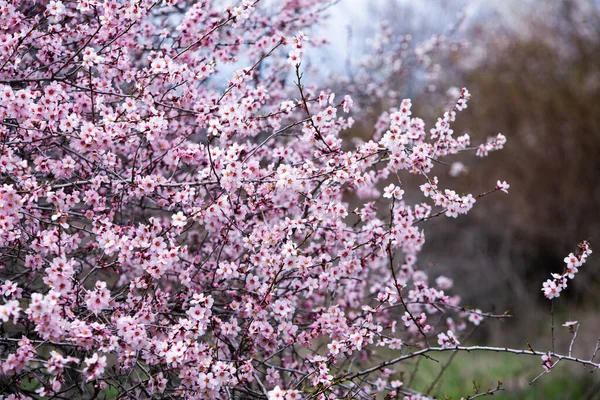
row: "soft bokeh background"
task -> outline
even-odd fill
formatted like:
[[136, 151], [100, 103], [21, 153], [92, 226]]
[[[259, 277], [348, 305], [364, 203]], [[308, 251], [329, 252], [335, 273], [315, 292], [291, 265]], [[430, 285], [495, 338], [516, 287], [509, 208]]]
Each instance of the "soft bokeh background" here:
[[[564, 258], [583, 238], [600, 248], [600, 2], [591, 0], [503, 1], [393, 1], [343, 0], [331, 10], [332, 18], [324, 33], [332, 42], [325, 55], [331, 70], [341, 70], [352, 78], [339, 84], [339, 88], [351, 88], [364, 110], [352, 134], [365, 139], [370, 139], [377, 116], [406, 97], [413, 98], [413, 115], [425, 118], [429, 127], [449, 106], [448, 88], [466, 86], [473, 95], [468, 109], [459, 114], [453, 130], [458, 133], [468, 132], [476, 144], [501, 131], [509, 139], [505, 149], [481, 160], [473, 154], [462, 154], [455, 159], [464, 163], [467, 173], [450, 178], [450, 168], [439, 164], [434, 171], [456, 190], [477, 194], [492, 188], [498, 178], [511, 184], [509, 195], [496, 194], [480, 200], [472, 213], [455, 219], [438, 218], [425, 225], [427, 243], [420, 261], [429, 264], [432, 275], [442, 274], [453, 278], [465, 304], [500, 313], [510, 309], [512, 320], [490, 321], [472, 334], [471, 342], [527, 348], [527, 340], [536, 350], [550, 347], [550, 302], [542, 296], [541, 285], [554, 272], [562, 272]], [[562, 365], [530, 387], [529, 383], [541, 370], [541, 360], [484, 354], [457, 357], [433, 393], [459, 398], [473, 392], [473, 378], [486, 389], [502, 379], [508, 391], [499, 398], [564, 399], [600, 399], [600, 376], [577, 366]], [[561, 324], [570, 319], [581, 323], [573, 355], [589, 359], [600, 336], [600, 259], [597, 251], [555, 303], [556, 352], [567, 352], [572, 335]], [[445, 35], [423, 61], [410, 55], [415, 45], [435, 34]], [[425, 362], [415, 381], [435, 377], [441, 364]], [[373, 44], [373, 38], [382, 32], [382, 23], [390, 38], [382, 44]], [[368, 81], [375, 76], [379, 84], [369, 86]], [[388, 94], [383, 102], [374, 94]], [[401, 60], [400, 67], [391, 66]]]

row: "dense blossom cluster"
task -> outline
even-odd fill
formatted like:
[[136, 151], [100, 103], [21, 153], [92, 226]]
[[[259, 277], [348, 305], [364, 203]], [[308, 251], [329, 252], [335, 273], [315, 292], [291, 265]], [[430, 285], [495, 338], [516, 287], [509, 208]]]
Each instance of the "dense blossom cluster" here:
[[[450, 126], [471, 95], [463, 88], [452, 108], [427, 131], [423, 120], [414, 116], [410, 99], [379, 117], [372, 140], [351, 142], [345, 133], [352, 124], [353, 98], [305, 84], [302, 66], [307, 46], [319, 43], [306, 34], [328, 2], [312, 0], [278, 2], [262, 9], [258, 1], [244, 0], [228, 8], [216, 1], [138, 0], [16, 1], [0, 0], [0, 108], [0, 391], [7, 399], [96, 397], [112, 393], [143, 398], [220, 398], [319, 399], [385, 393], [389, 397], [426, 398], [400, 382], [397, 371], [373, 364], [370, 355], [383, 350], [406, 353], [426, 346], [437, 337], [442, 348], [455, 348], [468, 324], [479, 325], [487, 313], [462, 307], [448, 277], [431, 278], [418, 261], [425, 238], [421, 222], [436, 216], [456, 217], [469, 211], [480, 196], [509, 188], [505, 181], [478, 197], [444, 188], [432, 171], [441, 158], [471, 149], [482, 155], [501, 148], [506, 140], [501, 134], [478, 147], [470, 147], [469, 135], [455, 136]], [[400, 177], [409, 173], [422, 177], [421, 191], [411, 192], [412, 204]]]

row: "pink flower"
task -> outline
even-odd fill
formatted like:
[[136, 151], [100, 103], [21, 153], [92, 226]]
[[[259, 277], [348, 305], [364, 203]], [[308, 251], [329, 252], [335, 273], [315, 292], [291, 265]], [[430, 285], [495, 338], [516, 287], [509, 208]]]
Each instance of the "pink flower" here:
[[478, 326], [481, 322], [483, 320], [482, 311], [478, 309], [471, 311], [469, 311], [469, 318], [468, 316], [469, 321], [475, 325], [476, 326]]
[[184, 213], [180, 211], [176, 214], [172, 215], [172, 225], [176, 227], [182, 227], [186, 226], [187, 222], [187, 217], [183, 214]]
[[59, 375], [63, 370], [67, 363], [78, 362], [79, 360], [74, 357], [64, 357], [58, 352], [54, 350], [50, 352], [51, 356], [48, 360], [46, 364], [46, 369], [47, 367], [48, 372], [54, 375]]
[[449, 330], [445, 333], [442, 333], [438, 334], [438, 345], [439, 343], [442, 348], [452, 348], [456, 347], [460, 345], [460, 343], [451, 330]]
[[564, 258], [564, 262], [566, 263], [568, 268], [574, 267], [578, 267], [582, 265], [582, 264], [581, 260], [572, 253], [571, 253], [566, 257]]
[[60, 1], [51, 0], [47, 6], [47, 10], [49, 14], [55, 17], [60, 17], [64, 14], [65, 10], [65, 8], [64, 4]]
[[330, 354], [335, 356], [339, 354], [342, 348], [339, 342], [335, 340], [332, 341], [332, 342], [327, 345]]
[[552, 358], [549, 352], [548, 353], [541, 356], [542, 360], [542, 365], [545, 370], [548, 371], [554, 366], [554, 364], [552, 360]]
[[152, 60], [152, 61], [150, 66], [155, 73], [161, 73], [166, 71], [167, 69], [167, 63], [165, 59], [161, 57], [157, 57]]
[[499, 190], [504, 191], [502, 192], [508, 193], [508, 188], [509, 190], [510, 186], [506, 181], [502, 181], [502, 183], [499, 179], [497, 182], [496, 189]]
[[87, 381], [94, 380], [98, 378], [102, 375], [107, 364], [106, 361], [106, 356], [98, 356], [98, 353], [94, 353], [91, 358], [87, 358], [83, 361], [87, 364], [83, 370], [87, 377]]
[[97, 281], [95, 285], [95, 290], [90, 292], [86, 296], [86, 304], [88, 308], [95, 314], [99, 314], [103, 309], [109, 308], [110, 295], [110, 291], [106, 287], [106, 283], [101, 281]]
[[12, 320], [16, 324], [20, 314], [19, 300], [11, 300], [0, 306], [0, 321], [5, 322]]
[[348, 113], [353, 106], [354, 103], [352, 99], [349, 95], [345, 95], [343, 100], [342, 103], [343, 107], [343, 111], [346, 113]]
[[384, 188], [384, 192], [383, 197], [386, 198], [391, 198], [393, 197], [394, 199], [401, 200], [403, 196], [404, 192], [401, 188], [393, 184], [391, 184]]
[[288, 63], [293, 66], [297, 66], [301, 64], [302, 58], [302, 51], [300, 50], [294, 50], [289, 53]]
[[542, 291], [543, 291], [545, 296], [549, 299], [552, 299], [560, 296], [560, 291], [561, 293], [562, 288], [558, 286], [554, 280], [547, 280], [543, 285]]
[[282, 390], [279, 386], [274, 386], [276, 387], [272, 390], [268, 392], [268, 400], [284, 400], [286, 391]]
[[575, 327], [578, 323], [578, 321], [566, 321], [562, 326], [569, 328], [569, 330], [573, 331]]
[[10, 280], [6, 280], [3, 285], [0, 285], [0, 294], [7, 298], [11, 298], [18, 299], [22, 297], [22, 293], [23, 289], [18, 287], [18, 285]]

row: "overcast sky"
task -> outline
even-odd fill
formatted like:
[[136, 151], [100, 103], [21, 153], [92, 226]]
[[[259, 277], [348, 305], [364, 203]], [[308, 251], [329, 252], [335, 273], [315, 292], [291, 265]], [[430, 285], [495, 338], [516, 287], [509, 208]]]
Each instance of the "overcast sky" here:
[[[391, 0], [342, 0], [329, 10], [330, 17], [323, 29], [317, 31], [317, 34], [328, 38], [331, 43], [327, 48], [327, 55], [331, 60], [332, 66], [341, 67], [349, 50], [354, 58], [364, 56], [366, 40], [373, 37], [375, 25], [383, 19], [387, 20], [396, 27], [398, 32], [402, 32], [405, 25], [407, 32], [422, 30], [423, 34], [427, 36], [434, 34], [444, 34], [450, 25], [457, 21], [457, 12], [465, 12], [471, 19], [481, 14], [482, 4], [489, 4], [490, 0], [433, 0], [425, 1]], [[404, 16], [405, 9], [410, 9], [413, 14]], [[352, 34], [349, 42], [349, 28]]]

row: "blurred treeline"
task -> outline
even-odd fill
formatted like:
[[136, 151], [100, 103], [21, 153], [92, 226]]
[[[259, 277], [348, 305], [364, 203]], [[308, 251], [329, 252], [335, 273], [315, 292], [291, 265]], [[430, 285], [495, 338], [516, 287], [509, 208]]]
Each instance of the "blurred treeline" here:
[[[517, 319], [530, 327], [549, 318], [549, 302], [541, 295], [541, 284], [554, 272], [563, 272], [563, 259], [582, 239], [588, 239], [600, 249], [600, 7], [591, 1], [557, 0], [530, 5], [512, 3], [511, 20], [493, 30], [487, 30], [485, 19], [471, 27], [466, 35], [486, 54], [474, 65], [465, 67], [455, 62], [457, 75], [474, 95], [469, 108], [459, 116], [455, 131], [469, 131], [476, 144], [501, 131], [509, 138], [505, 150], [491, 154], [487, 160], [465, 158], [469, 174], [456, 179], [457, 186], [467, 191], [484, 190], [497, 179], [507, 180], [511, 186], [509, 195], [482, 199], [474, 213], [452, 224], [440, 224], [439, 229], [430, 229], [428, 238], [434, 254], [453, 254], [451, 265], [454, 276], [460, 277], [461, 293], [470, 293], [473, 303], [510, 309]], [[600, 298], [599, 294], [600, 261], [596, 256], [580, 269], [580, 273], [557, 302], [558, 322], [563, 323], [560, 317], [572, 319], [586, 318], [585, 311], [596, 313]], [[589, 318], [584, 330], [597, 334], [598, 318]]]
[[[433, 55], [426, 71], [440, 71], [435, 81], [436, 89], [423, 80], [424, 73], [403, 69], [386, 76], [380, 90], [390, 90], [394, 97], [389, 103], [369, 102], [369, 93], [363, 93], [362, 101], [369, 114], [352, 134], [368, 139], [372, 133], [372, 123], [379, 113], [398, 104], [398, 98], [414, 98], [413, 115], [425, 118], [429, 128], [448, 106], [445, 91], [449, 86], [467, 87], [472, 94], [468, 109], [458, 114], [454, 127], [455, 134], [470, 133], [473, 146], [500, 132], [508, 137], [506, 148], [483, 159], [463, 152], [450, 161], [463, 161], [469, 173], [452, 178], [449, 167], [438, 165], [434, 171], [449, 186], [465, 193], [479, 194], [493, 188], [497, 179], [508, 181], [511, 186], [508, 195], [497, 193], [479, 200], [473, 212], [456, 220], [441, 217], [424, 224], [427, 242], [420, 261], [428, 264], [433, 276], [440, 273], [453, 278], [464, 303], [489, 311], [509, 311], [516, 317], [509, 322], [493, 322], [479, 332], [493, 342], [523, 344], [526, 338], [531, 341], [549, 339], [550, 302], [542, 296], [541, 285], [554, 272], [563, 272], [563, 259], [582, 239], [590, 240], [596, 251], [555, 305], [556, 324], [578, 318], [592, 336], [580, 338], [581, 346], [594, 346], [600, 322], [595, 316], [600, 302], [600, 88], [600, 4], [591, 0], [570, 0], [481, 2], [477, 15], [471, 15], [460, 29], [453, 27], [452, 21], [461, 2], [443, 2], [431, 0], [420, 13], [401, 3], [379, 11], [379, 21], [386, 16], [399, 22], [390, 25], [399, 38], [409, 32], [415, 38], [428, 36], [422, 30], [450, 35], [445, 47]], [[402, 176], [405, 187], [414, 188], [420, 180]], [[429, 10], [444, 10], [446, 20], [434, 18]], [[404, 47], [391, 41], [388, 46], [397, 46], [399, 58]], [[466, 50], [461, 44], [466, 40], [471, 44]]]

